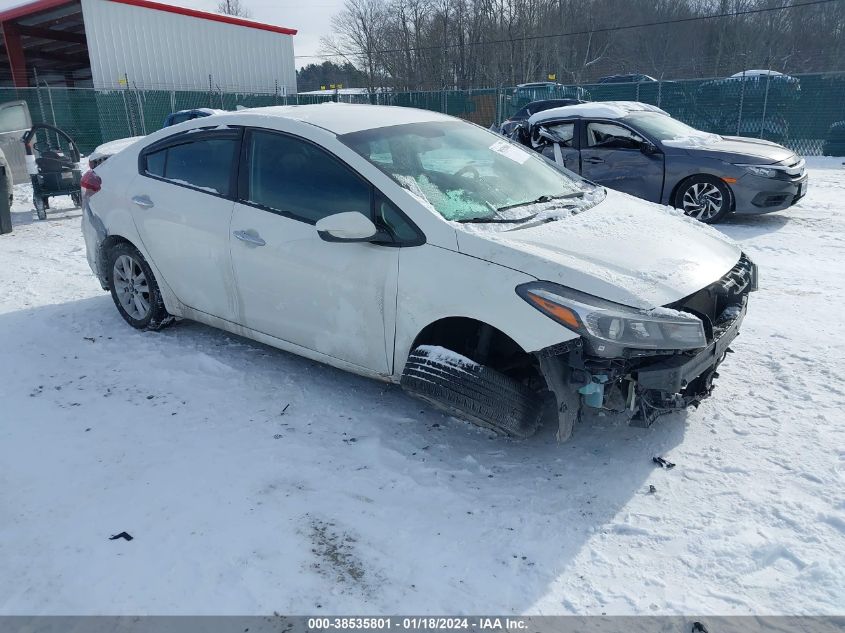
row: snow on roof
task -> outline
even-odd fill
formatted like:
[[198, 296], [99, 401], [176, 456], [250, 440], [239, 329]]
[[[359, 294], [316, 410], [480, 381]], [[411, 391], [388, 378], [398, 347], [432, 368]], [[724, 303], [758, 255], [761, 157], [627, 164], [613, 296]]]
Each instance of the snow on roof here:
[[739, 78], [745, 76], [767, 76], [765, 75], [774, 76], [782, 76], [783, 74], [777, 71], [769, 70], [755, 69], [751, 69], [736, 73], [730, 76], [733, 78]]
[[440, 121], [455, 121], [453, 117], [431, 111], [405, 107], [327, 102], [322, 104], [283, 106], [275, 106], [247, 109], [228, 114], [274, 116], [294, 119], [320, 127], [339, 135], [364, 130], [401, 124]]
[[641, 102], [629, 101], [605, 101], [603, 102], [591, 102], [555, 108], [536, 113], [529, 118], [529, 124], [533, 125], [550, 120], [571, 117], [621, 118], [635, 112], [655, 112], [669, 115], [665, 111], [655, 106]]
[[[354, 95], [369, 94], [369, 90], [366, 88], [341, 88], [337, 89], [326, 89], [297, 92], [301, 95], [325, 95], [330, 96], [335, 94], [344, 95]], [[375, 91], [383, 91], [383, 89], [378, 89]]]

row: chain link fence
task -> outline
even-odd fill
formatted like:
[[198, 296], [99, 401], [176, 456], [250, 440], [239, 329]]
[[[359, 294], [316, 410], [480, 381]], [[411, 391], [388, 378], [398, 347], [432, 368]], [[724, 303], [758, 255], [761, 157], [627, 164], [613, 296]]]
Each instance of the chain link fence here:
[[203, 107], [234, 110], [238, 107], [252, 107], [317, 103], [331, 100], [422, 108], [460, 117], [486, 127], [500, 123], [532, 100], [569, 97], [595, 101], [612, 100], [641, 101], [659, 106], [675, 117], [699, 129], [720, 134], [758, 137], [786, 145], [804, 155], [822, 154], [825, 140], [837, 130], [835, 123], [845, 121], [845, 71], [794, 76], [751, 73], [723, 79], [689, 80], [616, 84], [566, 85], [554, 84], [549, 86], [413, 92], [333, 93], [300, 95], [126, 89], [113, 91], [65, 88], [0, 89], [0, 102], [24, 98], [28, 102], [33, 121], [53, 124], [63, 129], [75, 139], [85, 154], [101, 143], [114, 139], [148, 134], [160, 128], [169, 112]]

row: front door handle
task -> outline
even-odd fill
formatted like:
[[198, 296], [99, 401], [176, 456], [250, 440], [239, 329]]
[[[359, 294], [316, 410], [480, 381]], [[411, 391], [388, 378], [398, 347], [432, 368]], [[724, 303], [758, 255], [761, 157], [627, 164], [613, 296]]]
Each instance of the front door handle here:
[[233, 234], [236, 238], [242, 241], [258, 246], [263, 246], [267, 243], [261, 237], [254, 233], [250, 233], [245, 231], [234, 231]]
[[148, 196], [144, 195], [137, 195], [132, 198], [132, 202], [138, 206], [142, 208], [146, 209], [154, 207], [154, 203]]

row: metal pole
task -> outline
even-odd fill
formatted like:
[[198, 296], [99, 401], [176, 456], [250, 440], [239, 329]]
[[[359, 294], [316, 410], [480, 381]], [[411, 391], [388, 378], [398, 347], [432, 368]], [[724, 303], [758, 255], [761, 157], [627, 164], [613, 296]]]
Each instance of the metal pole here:
[[741, 92], [740, 97], [739, 109], [736, 127], [736, 135], [740, 137], [740, 130], [742, 118], [743, 108], [744, 103], [745, 81], [746, 76], [744, 70], [742, 74]]
[[767, 103], [768, 99], [771, 76], [771, 63], [768, 64], [769, 69], [767, 74], [767, 78], [765, 91], [761, 125], [759, 136], [762, 140], [765, 127], [767, 110]]
[[12, 226], [10, 210], [10, 203], [9, 198], [11, 193], [8, 189], [8, 184], [6, 176], [6, 171], [9, 165], [0, 166], [0, 234], [8, 234], [12, 232]]

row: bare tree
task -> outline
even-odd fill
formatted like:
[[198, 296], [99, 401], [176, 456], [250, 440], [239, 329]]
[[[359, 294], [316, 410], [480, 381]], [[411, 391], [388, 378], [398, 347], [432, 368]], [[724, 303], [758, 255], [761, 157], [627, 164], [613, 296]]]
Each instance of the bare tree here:
[[[436, 90], [448, 87], [463, 88], [505, 86], [544, 79], [554, 73], [558, 81], [591, 82], [606, 74], [645, 73], [664, 80], [724, 76], [750, 68], [770, 68], [788, 73], [845, 70], [845, 2], [780, 9], [784, 0], [347, 0], [343, 8], [332, 20], [333, 34], [323, 42], [326, 52], [353, 63], [366, 74], [368, 85], [407, 90]], [[773, 8], [779, 10], [751, 13], [747, 11]]]
[[247, 18], [251, 17], [251, 11], [239, 0], [221, 0], [217, 6], [217, 12], [226, 15]]

